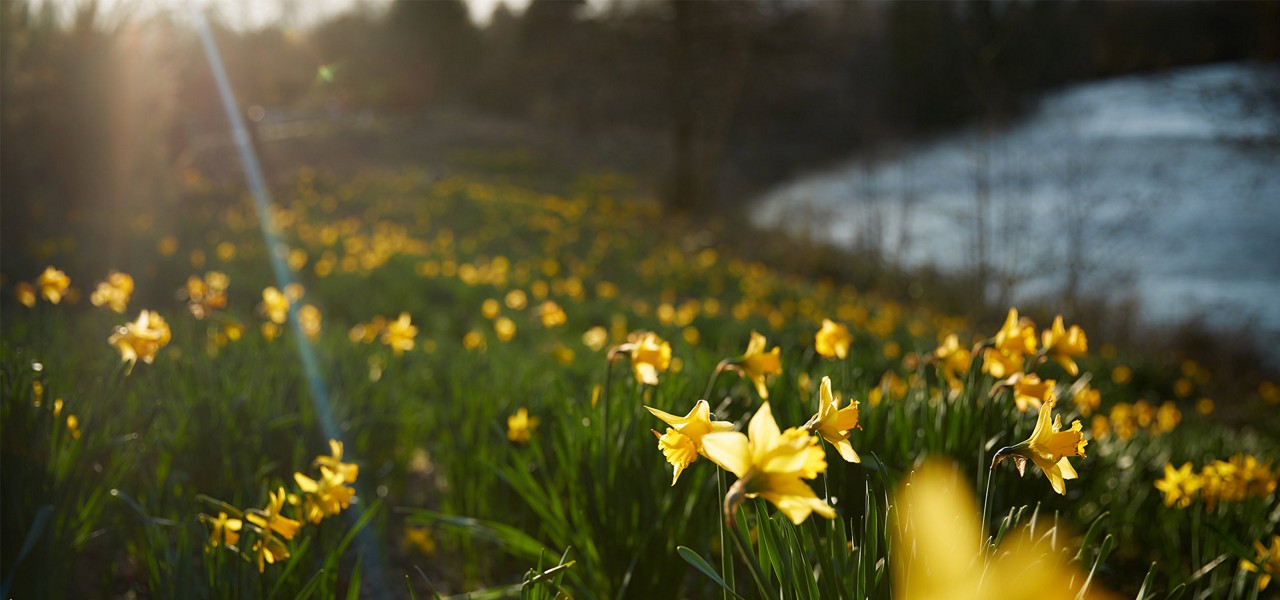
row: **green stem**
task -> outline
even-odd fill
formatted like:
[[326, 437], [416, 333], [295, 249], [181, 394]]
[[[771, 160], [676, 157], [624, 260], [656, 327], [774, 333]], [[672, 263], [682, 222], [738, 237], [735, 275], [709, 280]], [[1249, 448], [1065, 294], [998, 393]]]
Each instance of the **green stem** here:
[[713, 371], [702, 397], [709, 402], [714, 386], [719, 376], [730, 363], [730, 359], [724, 359], [719, 362]]
[[[747, 550], [747, 544], [742, 538], [742, 531], [730, 521], [733, 517], [728, 505], [725, 505], [725, 524], [732, 530], [730, 536], [738, 553], [747, 566], [762, 598], [770, 598], [778, 596], [770, 591], [764, 582], [764, 578], [755, 560]], [[735, 494], [732, 487], [729, 494]], [[737, 487], [737, 481], [733, 487]]]

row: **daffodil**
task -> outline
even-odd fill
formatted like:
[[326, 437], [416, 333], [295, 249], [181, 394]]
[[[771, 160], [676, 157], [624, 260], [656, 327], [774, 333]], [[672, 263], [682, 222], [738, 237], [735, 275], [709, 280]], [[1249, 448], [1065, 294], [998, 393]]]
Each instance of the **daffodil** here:
[[555, 301], [547, 300], [539, 307], [538, 311], [540, 320], [544, 327], [549, 328], [564, 324], [567, 320], [567, 314]]
[[858, 423], [859, 417], [858, 402], [852, 401], [844, 408], [839, 407], [840, 401], [832, 394], [830, 377], [824, 376], [820, 384], [819, 405], [819, 412], [813, 416], [805, 427], [809, 431], [817, 432], [823, 439], [832, 444], [846, 461], [853, 463], [860, 463], [860, 458], [854, 449], [849, 439], [852, 430], [859, 427]]
[[670, 344], [655, 333], [647, 331], [632, 332], [628, 337], [628, 342], [611, 350], [610, 357], [615, 353], [625, 352], [629, 353], [632, 368], [636, 380], [647, 385], [658, 385], [658, 375], [668, 370], [671, 364], [672, 353]]
[[288, 297], [273, 286], [269, 286], [263, 290], [263, 309], [270, 321], [278, 325], [282, 325], [286, 322], [288, 314], [290, 301]]
[[319, 310], [313, 305], [308, 304], [301, 307], [298, 311], [298, 322], [307, 338], [314, 341], [319, 337], [321, 330], [322, 317]]
[[391, 347], [396, 356], [400, 356], [403, 352], [414, 349], [417, 328], [411, 324], [411, 316], [406, 312], [402, 312], [396, 321], [387, 323], [381, 337], [383, 343]]
[[90, 294], [90, 301], [95, 306], [107, 306], [112, 310], [118, 313], [124, 313], [134, 288], [134, 280], [129, 274], [112, 271], [106, 281], [99, 282], [95, 291]]
[[813, 511], [827, 518], [835, 518], [835, 510], [816, 495], [802, 479], [812, 479], [827, 468], [825, 453], [818, 445], [817, 439], [803, 428], [790, 428], [784, 432], [779, 430], [766, 400], [748, 424], [748, 435], [733, 431], [707, 433], [702, 438], [703, 455], [738, 477], [724, 499], [725, 519], [730, 519], [744, 498], [762, 497], [774, 504], [795, 524], [802, 523]]
[[732, 432], [733, 424], [726, 421], [712, 421], [708, 402], [700, 399], [685, 417], [681, 417], [650, 407], [645, 406], [649, 412], [669, 425], [665, 434], [653, 432], [659, 441], [659, 449], [663, 452], [664, 456], [674, 467], [673, 486], [683, 470], [694, 461], [702, 450], [702, 440], [705, 435], [712, 432]]
[[1056, 398], [1055, 392], [1056, 380], [1041, 380], [1036, 374], [1029, 374], [1015, 373], [1011, 378], [1013, 387], [1015, 404], [1019, 411], [1024, 413], [1031, 408], [1039, 408], [1050, 399]]
[[1164, 506], [1175, 506], [1180, 509], [1189, 506], [1194, 499], [1196, 494], [1203, 484], [1202, 479], [1192, 471], [1192, 464], [1188, 462], [1181, 467], [1176, 469], [1170, 464], [1164, 465], [1164, 478], [1155, 482], [1155, 487], [1164, 494]]
[[31, 308], [35, 306], [37, 299], [35, 287], [30, 283], [24, 281], [15, 284], [15, 295], [19, 302], [28, 308]]
[[188, 308], [192, 315], [199, 319], [203, 319], [213, 311], [225, 307], [227, 303], [226, 291], [229, 286], [229, 279], [224, 273], [216, 271], [209, 271], [203, 278], [193, 275], [188, 278], [185, 290], [185, 294], [188, 301]]
[[1012, 458], [1015, 462], [1020, 474], [1024, 473], [1026, 459], [1031, 459], [1044, 473], [1057, 493], [1065, 495], [1065, 480], [1079, 477], [1067, 458], [1073, 456], [1086, 457], [1085, 448], [1088, 442], [1083, 437], [1081, 422], [1077, 419], [1067, 431], [1061, 431], [1061, 415], [1052, 415], [1057, 400], [1051, 397], [1041, 407], [1036, 426], [1027, 440], [1015, 446], [1004, 448], [997, 452], [993, 460], [993, 466], [1005, 458]]
[[507, 436], [510, 441], [520, 443], [528, 443], [532, 431], [536, 430], [541, 420], [537, 417], [530, 417], [526, 408], [520, 407], [515, 414], [508, 417], [508, 429]]
[[992, 347], [986, 349], [983, 354], [983, 371], [998, 379], [1004, 378], [1016, 372], [1021, 371], [1025, 355], [1034, 353], [1036, 344], [1035, 327], [1029, 320], [1019, 318], [1016, 308], [1011, 308], [1001, 329], [992, 340]]
[[131, 373], [133, 367], [139, 359], [151, 365], [160, 349], [170, 341], [171, 333], [167, 324], [158, 313], [143, 309], [136, 321], [120, 327], [108, 338], [108, 342], [117, 348], [121, 355], [122, 362], [128, 363], [127, 373]]
[[853, 339], [847, 326], [842, 323], [838, 323], [828, 319], [824, 319], [820, 329], [815, 335], [815, 348], [818, 354], [825, 357], [843, 359], [847, 358], [849, 348]]
[[201, 519], [211, 526], [209, 547], [228, 546], [235, 546], [239, 539], [239, 533], [242, 528], [242, 521], [238, 518], [231, 518], [224, 512], [220, 511], [217, 517], [200, 514]]
[[771, 350], [766, 352], [767, 339], [756, 331], [752, 331], [747, 349], [743, 355], [732, 362], [730, 366], [741, 373], [754, 384], [760, 399], [768, 400], [768, 392], [766, 384], [766, 375], [781, 375], [780, 348], [776, 346]]
[[314, 480], [302, 473], [296, 471], [293, 478], [305, 496], [303, 504], [303, 513], [306, 519], [313, 523], [319, 523], [326, 517], [336, 515], [342, 510], [348, 508], [355, 492], [354, 488], [347, 486], [345, 477], [326, 467], [321, 467], [321, 478]]
[[1280, 573], [1280, 535], [1272, 535], [1269, 549], [1259, 541], [1255, 541], [1256, 561], [1241, 560], [1240, 568], [1246, 571], [1259, 573], [1257, 584], [1257, 590], [1265, 590], [1274, 576]]
[[70, 285], [70, 279], [65, 273], [51, 266], [47, 266], [38, 278], [36, 283], [39, 289], [41, 294], [46, 300], [55, 305], [60, 303]]
[[265, 532], [273, 532], [288, 540], [293, 539], [301, 525], [298, 521], [287, 518], [282, 515], [281, 511], [287, 499], [287, 495], [283, 487], [279, 487], [278, 492], [268, 492], [269, 496], [268, 506], [263, 509], [248, 511], [245, 516], [246, 520], [260, 528]]
[[985, 557], [981, 541], [984, 536], [977, 517], [980, 513], [971, 491], [958, 470], [932, 458], [897, 490], [895, 505], [899, 511], [898, 526], [894, 531], [894, 551], [891, 555], [894, 579], [894, 597], [906, 600], [985, 600], [991, 598], [1010, 600], [1065, 600], [1107, 598], [1110, 594], [1094, 585], [1083, 591], [1076, 587], [1088, 579], [1072, 567], [1062, 549], [1053, 547], [1047, 536], [1035, 536], [1025, 527], [1009, 532], [993, 556]]
[[331, 451], [330, 455], [325, 455], [317, 456], [314, 461], [313, 465], [323, 468], [327, 468], [339, 476], [347, 483], [352, 483], [356, 481], [359, 473], [359, 468], [357, 464], [343, 462], [344, 444], [338, 440], [332, 439], [328, 441]]
[[1079, 374], [1079, 369], [1074, 359], [1087, 353], [1087, 339], [1083, 330], [1077, 325], [1072, 325], [1069, 329], [1065, 328], [1062, 316], [1058, 314], [1049, 330], [1042, 331], [1042, 348], [1045, 355], [1059, 363], [1070, 375], [1075, 376]]
[[958, 381], [960, 375], [968, 372], [972, 361], [972, 354], [968, 349], [960, 346], [958, 336], [954, 333], [948, 335], [940, 346], [934, 350], [934, 355], [945, 377], [950, 381]]

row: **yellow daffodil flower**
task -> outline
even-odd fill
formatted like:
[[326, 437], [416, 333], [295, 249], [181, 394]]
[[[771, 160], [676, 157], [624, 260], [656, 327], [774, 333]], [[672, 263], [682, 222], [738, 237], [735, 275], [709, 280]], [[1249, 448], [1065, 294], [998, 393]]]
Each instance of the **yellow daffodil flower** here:
[[1087, 351], [1087, 339], [1083, 330], [1077, 325], [1073, 325], [1068, 329], [1064, 327], [1062, 315], [1057, 315], [1050, 329], [1042, 331], [1042, 346], [1044, 354], [1059, 363], [1070, 375], [1075, 376], [1079, 374], [1079, 369], [1073, 357], [1083, 356]]
[[298, 321], [301, 326], [303, 331], [307, 338], [313, 341], [320, 337], [322, 318], [319, 310], [313, 305], [308, 304], [301, 307], [298, 311]]
[[744, 354], [733, 362], [732, 366], [753, 383], [762, 401], [768, 399], [768, 391], [766, 385], [766, 375], [780, 375], [782, 371], [780, 359], [780, 348], [776, 346], [766, 353], [767, 339], [757, 332], [752, 331], [747, 350]]
[[315, 466], [332, 471], [346, 482], [351, 483], [355, 482], [359, 473], [359, 468], [357, 464], [343, 462], [344, 444], [338, 440], [332, 439], [328, 441], [331, 451], [330, 455], [318, 455], [313, 462]]
[[1078, 387], [1073, 393], [1072, 400], [1075, 406], [1082, 416], [1090, 416], [1092, 412], [1100, 407], [1101, 395], [1099, 390], [1092, 388], [1087, 384]]
[[280, 487], [277, 492], [269, 492], [269, 502], [265, 509], [249, 511], [245, 516], [246, 520], [265, 531], [273, 532], [288, 540], [293, 539], [301, 525], [298, 521], [286, 518], [280, 513], [288, 497], [284, 489]]
[[819, 355], [829, 358], [845, 359], [848, 355], [848, 351], [853, 339], [847, 326], [842, 323], [838, 323], [828, 319], [824, 319], [820, 329], [815, 335], [815, 349]]
[[633, 373], [637, 381], [647, 385], [658, 385], [658, 375], [667, 371], [671, 364], [672, 353], [670, 344], [655, 333], [647, 331], [637, 331], [628, 335], [628, 343], [619, 346], [610, 352], [629, 352]]
[[1180, 509], [1185, 508], [1191, 504], [1196, 494], [1203, 484], [1202, 479], [1192, 471], [1192, 464], [1188, 462], [1181, 467], [1175, 470], [1171, 464], [1164, 465], [1164, 478], [1155, 482], [1155, 487], [1163, 493], [1165, 506], [1176, 506]]
[[1255, 541], [1254, 545], [1257, 553], [1256, 561], [1241, 560], [1240, 568], [1246, 571], [1259, 573], [1257, 584], [1257, 590], [1265, 590], [1274, 576], [1280, 573], [1280, 535], [1272, 535], [1270, 548], [1265, 547], [1261, 541]]
[[508, 417], [508, 429], [507, 436], [510, 441], [518, 443], [528, 443], [532, 432], [539, 426], [541, 420], [537, 417], [530, 417], [526, 408], [520, 407], [515, 414]]
[[35, 287], [30, 283], [24, 281], [15, 284], [15, 296], [21, 304], [28, 308], [32, 308], [36, 305], [37, 297]]
[[296, 471], [293, 478], [305, 496], [303, 504], [303, 513], [306, 519], [313, 523], [319, 523], [326, 517], [336, 515], [342, 510], [348, 508], [355, 492], [354, 488], [347, 486], [344, 476], [326, 467], [321, 467], [321, 476], [319, 480], [314, 480], [302, 473]]
[[108, 342], [117, 348], [121, 355], [122, 361], [129, 364], [126, 373], [131, 373], [133, 367], [139, 359], [151, 365], [160, 349], [170, 341], [171, 333], [167, 324], [158, 313], [143, 309], [136, 321], [120, 327], [108, 338]]
[[824, 439], [835, 447], [843, 459], [852, 463], [860, 463], [860, 459], [849, 440], [851, 430], [858, 427], [859, 414], [858, 403], [851, 400], [846, 408], [839, 408], [839, 400], [832, 395], [830, 377], [823, 376], [820, 386], [819, 412], [813, 416], [805, 427], [808, 431], [816, 432]]
[[90, 294], [90, 301], [95, 306], [107, 306], [112, 310], [118, 313], [124, 313], [134, 288], [134, 280], [128, 274], [112, 271], [106, 281], [99, 282], [95, 291]]
[[1036, 374], [1029, 374], [1015, 373], [1011, 378], [1013, 387], [1015, 404], [1019, 412], [1025, 413], [1030, 408], [1039, 408], [1051, 398], [1056, 398], [1055, 390], [1056, 380], [1041, 380]]
[[[1025, 528], [1010, 532], [992, 557], [984, 557], [981, 541], [986, 532], [980, 532], [979, 511], [971, 491], [956, 468], [932, 458], [897, 490], [895, 505], [900, 509], [899, 527], [895, 527], [893, 560], [894, 590], [893, 597], [905, 600], [985, 600], [991, 598], [1010, 600], [1074, 600], [1081, 596], [1077, 586], [1087, 579], [1070, 565], [1063, 549], [1054, 548], [1045, 536], [1035, 537]], [[1110, 598], [1109, 593], [1093, 584], [1082, 596], [1087, 599]]]
[[1024, 473], [1026, 459], [1031, 459], [1044, 473], [1057, 493], [1065, 495], [1065, 480], [1079, 477], [1067, 458], [1073, 456], [1086, 457], [1085, 448], [1088, 442], [1083, 437], [1081, 421], [1076, 420], [1068, 430], [1061, 432], [1061, 416], [1052, 415], [1057, 400], [1051, 396], [1041, 407], [1036, 426], [1031, 435], [1027, 440], [1015, 446], [1004, 448], [997, 452], [993, 460], [993, 467], [1006, 457], [1014, 459], [1020, 474]]
[[39, 289], [41, 294], [46, 300], [55, 305], [60, 303], [70, 285], [70, 278], [62, 271], [57, 269], [52, 266], [47, 266], [38, 278], [36, 284]]
[[188, 302], [188, 308], [192, 315], [199, 319], [203, 319], [213, 311], [225, 307], [227, 303], [226, 291], [229, 285], [229, 279], [223, 272], [211, 271], [205, 274], [204, 278], [193, 275], [188, 278], [185, 292]]
[[993, 340], [993, 346], [983, 352], [983, 371], [998, 379], [1004, 378], [1022, 369], [1024, 356], [1035, 352], [1036, 341], [1034, 324], [1025, 319], [1019, 319], [1016, 308], [1010, 308], [1004, 324]]
[[415, 345], [415, 339], [418, 329], [411, 324], [411, 316], [406, 312], [402, 312], [396, 321], [387, 323], [382, 332], [381, 338], [383, 343], [391, 347], [396, 356], [400, 356], [406, 351], [412, 350]]
[[216, 518], [201, 514], [201, 519], [209, 524], [211, 529], [209, 547], [228, 546], [234, 546], [238, 543], [240, 532], [242, 528], [242, 521], [237, 518], [231, 518], [224, 512], [220, 512]]
[[960, 346], [958, 336], [954, 334], [949, 334], [938, 348], [933, 352], [945, 377], [950, 381], [958, 381], [960, 376], [968, 372], [972, 361], [972, 354], [968, 349]]
[[732, 432], [733, 424], [726, 421], [712, 421], [708, 403], [704, 400], [699, 400], [686, 416], [681, 417], [647, 406], [649, 412], [669, 425], [665, 435], [652, 431], [659, 441], [659, 447], [667, 461], [674, 466], [672, 485], [676, 483], [682, 471], [695, 460], [702, 449], [701, 443], [704, 436], [712, 432]]
[[826, 469], [825, 453], [818, 445], [817, 438], [802, 428], [793, 428], [780, 432], [766, 400], [752, 418], [748, 426], [748, 436], [738, 432], [710, 432], [702, 437], [703, 454], [721, 467], [735, 474], [738, 478], [725, 497], [724, 506], [726, 520], [730, 520], [743, 498], [762, 497], [771, 502], [795, 524], [802, 523], [813, 511], [826, 518], [835, 518], [835, 510], [816, 495], [802, 480], [814, 478]]
[[544, 327], [550, 328], [564, 324], [567, 320], [567, 315], [563, 309], [554, 301], [548, 300], [542, 304], [538, 310], [540, 320]]
[[270, 286], [263, 290], [263, 302], [262, 306], [265, 313], [272, 322], [278, 325], [284, 324], [287, 320], [290, 302], [287, 296], [274, 287]]

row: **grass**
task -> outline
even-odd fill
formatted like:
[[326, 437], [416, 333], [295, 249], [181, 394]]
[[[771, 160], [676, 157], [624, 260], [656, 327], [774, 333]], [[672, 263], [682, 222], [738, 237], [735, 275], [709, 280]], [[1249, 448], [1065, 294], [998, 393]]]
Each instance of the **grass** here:
[[[243, 191], [190, 176], [181, 201], [138, 216], [117, 269], [134, 275], [136, 289], [125, 315], [88, 305], [88, 291], [108, 274], [89, 270], [88, 249], [45, 257], [68, 272], [81, 300], [22, 306], [11, 291], [39, 273], [10, 273], [3, 308], [3, 578], [14, 598], [144, 594], [166, 597], [440, 597], [471, 592], [472, 597], [889, 597], [910, 579], [894, 569], [927, 553], [925, 537], [899, 537], [914, 513], [900, 505], [901, 484], [930, 457], [947, 457], [963, 476], [987, 525], [972, 570], [996, 569], [1014, 542], [1028, 536], [1047, 560], [1081, 575], [1068, 587], [1143, 597], [1257, 597], [1259, 576], [1240, 568], [1280, 525], [1275, 462], [1280, 453], [1274, 384], [1263, 382], [1254, 393], [1204, 403], [1218, 383], [1203, 366], [1117, 351], [1096, 331], [1078, 378], [1053, 363], [1026, 365], [1058, 384], [1062, 421], [1083, 420], [1089, 457], [1070, 459], [1080, 475], [1058, 496], [1035, 466], [1021, 479], [1008, 463], [989, 469], [995, 450], [1027, 439], [1037, 421], [975, 364], [952, 388], [931, 357], [945, 334], [957, 333], [966, 347], [992, 335], [923, 303], [901, 304], [837, 280], [796, 275], [804, 269], [752, 261], [727, 225], [663, 216], [616, 174], [597, 174], [555, 184], [514, 184], [493, 176], [373, 172], [341, 180], [305, 168], [278, 197], [270, 222], [289, 248], [268, 248]], [[768, 379], [771, 409], [780, 427], [802, 426], [817, 410], [818, 381], [829, 376], [837, 393], [860, 402], [860, 427], [850, 437], [863, 462], [848, 464], [825, 442], [826, 471], [806, 483], [839, 514], [795, 524], [764, 499], [747, 500], [726, 528], [720, 506], [735, 477], [700, 456], [676, 482], [651, 432], [664, 428], [643, 406], [683, 415], [705, 394], [717, 416], [742, 430], [762, 404], [753, 386], [733, 370], [713, 377], [719, 363], [741, 355], [753, 330], [781, 349], [781, 373]], [[239, 551], [211, 545], [210, 527], [198, 515], [265, 507], [271, 490], [300, 494], [294, 472], [319, 476], [312, 459], [329, 453], [325, 422], [332, 422], [358, 472], [352, 504], [284, 542], [291, 555], [258, 571], [248, 524]], [[1239, 496], [1195, 494], [1184, 507], [1168, 506], [1155, 486], [1167, 464], [1203, 466], [1238, 454], [1262, 461]], [[263, 335], [262, 289], [275, 285], [267, 261], [272, 251], [289, 261], [306, 292], [293, 304], [317, 307], [323, 321], [317, 338]], [[126, 370], [106, 337], [145, 308], [162, 313], [173, 334], [152, 363]], [[672, 363], [655, 386], [638, 382], [625, 355], [610, 363], [605, 354], [637, 330], [653, 330], [672, 345]], [[228, 275], [227, 305], [198, 321], [176, 294], [189, 277], [216, 270]], [[825, 317], [847, 324], [855, 337], [846, 359], [818, 356], [813, 337]], [[417, 328], [413, 349], [399, 354], [369, 332], [405, 312]], [[539, 421], [522, 443], [508, 436], [508, 419], [522, 408]], [[303, 343], [315, 354], [322, 393], [318, 402], [303, 364]], [[1080, 380], [1100, 392], [1100, 405], [1086, 409], [1071, 400]], [[1244, 427], [1224, 425], [1214, 414], [1224, 407], [1258, 417]], [[564, 323], [547, 322], [551, 301], [564, 309]]]

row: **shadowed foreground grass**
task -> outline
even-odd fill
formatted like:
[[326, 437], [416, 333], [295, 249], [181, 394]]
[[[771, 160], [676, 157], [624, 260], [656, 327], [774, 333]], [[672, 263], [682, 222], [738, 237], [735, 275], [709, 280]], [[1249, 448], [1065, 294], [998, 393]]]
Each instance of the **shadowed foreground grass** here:
[[[1013, 314], [999, 331], [972, 331], [966, 319], [892, 301], [837, 281], [808, 279], [733, 254], [724, 226], [663, 217], [615, 174], [582, 177], [554, 193], [475, 177], [431, 177], [421, 172], [371, 173], [340, 182], [303, 169], [268, 218], [283, 245], [269, 248], [242, 193], [190, 176], [181, 215], [137, 215], [117, 275], [79, 271], [76, 253], [48, 256], [55, 271], [6, 274], [3, 346], [3, 574], [6, 591], [19, 598], [141, 594], [162, 597], [427, 597], [447, 595], [603, 598], [746, 597], [985, 597], [994, 585], [1014, 596], [1258, 597], [1277, 568], [1277, 387], [1267, 381], [1246, 397], [1213, 399], [1214, 375], [1193, 360], [1173, 365], [1124, 354], [1063, 322], [1034, 324]], [[1219, 403], [1259, 416], [1246, 428], [1229, 428], [1214, 418]], [[287, 264], [299, 285], [282, 287], [268, 268], [272, 253]], [[302, 358], [314, 354], [322, 397], [317, 404]]]

